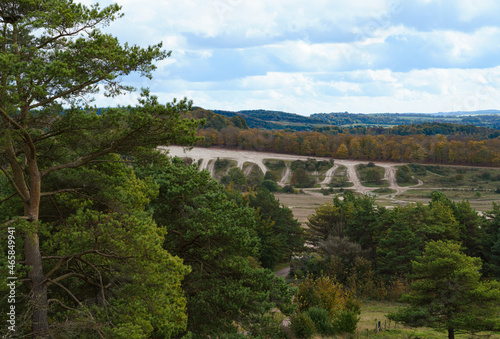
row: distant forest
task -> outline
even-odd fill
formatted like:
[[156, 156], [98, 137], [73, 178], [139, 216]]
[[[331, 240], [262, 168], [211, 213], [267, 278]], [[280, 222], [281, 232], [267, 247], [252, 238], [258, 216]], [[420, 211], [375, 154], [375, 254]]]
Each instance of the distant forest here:
[[472, 125], [480, 127], [500, 128], [500, 111], [489, 110], [491, 111], [463, 112], [430, 114], [412, 113], [388, 113], [364, 114], [343, 112], [335, 113], [319, 113], [313, 114], [309, 117], [277, 111], [259, 110], [245, 110], [236, 112], [217, 110], [213, 110], [214, 113], [230, 118], [234, 116], [240, 116], [244, 118], [250, 128], [306, 130], [313, 130], [319, 126], [326, 125], [340, 126], [344, 127], [358, 125], [384, 126], [405, 125], [426, 123], [451, 123], [463, 125]]
[[[355, 125], [346, 125], [339, 122], [319, 125], [309, 130], [301, 130], [308, 118], [288, 113], [261, 111], [251, 111], [253, 116], [247, 116], [250, 112], [228, 116], [195, 107], [190, 113], [194, 118], [205, 119], [205, 125], [200, 129], [198, 135], [203, 138], [197, 142], [197, 146], [208, 147], [212, 146], [313, 156], [364, 160], [469, 165], [500, 166], [500, 129], [467, 124], [444, 122], [426, 122], [406, 124], [391, 127]], [[297, 124], [298, 130], [290, 128], [272, 129], [265, 127], [256, 127], [251, 122], [264, 117], [275, 119], [282, 118], [281, 123]], [[500, 117], [492, 114], [473, 117], [460, 117], [461, 119], [474, 118], [498, 124]], [[365, 115], [338, 113], [347, 119], [355, 120], [359, 116], [373, 118]], [[329, 114], [331, 120], [335, 115]], [[394, 117], [393, 121], [400, 118]]]

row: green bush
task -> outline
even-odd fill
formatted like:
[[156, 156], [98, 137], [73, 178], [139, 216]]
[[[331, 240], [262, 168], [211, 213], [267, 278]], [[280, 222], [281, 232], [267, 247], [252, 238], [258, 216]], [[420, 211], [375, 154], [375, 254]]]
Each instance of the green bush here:
[[358, 323], [360, 319], [358, 315], [359, 314], [356, 310], [353, 309], [349, 310], [344, 310], [337, 315], [333, 320], [333, 327], [336, 333], [355, 333], [357, 327], [357, 323]]
[[316, 180], [310, 176], [309, 175], [305, 169], [301, 168], [297, 168], [293, 173], [292, 177], [291, 182], [295, 187], [302, 188], [306, 188], [313, 187], [316, 182]]
[[267, 171], [264, 176], [264, 180], [270, 180], [276, 182], [277, 180], [276, 176], [271, 172], [269, 171]]
[[295, 193], [295, 192], [294, 188], [291, 185], [288, 185], [284, 186], [281, 190], [282, 193], [293, 193], [291, 194]]
[[399, 166], [396, 172], [396, 178], [398, 183], [410, 183], [414, 182], [413, 177], [412, 171], [408, 165], [401, 165], [403, 166]]
[[263, 180], [259, 186], [265, 188], [271, 192], [275, 192], [279, 191], [279, 187], [277, 183], [275, 181], [269, 180]]
[[215, 170], [224, 169], [228, 168], [230, 165], [231, 164], [230, 160], [227, 159], [223, 159], [217, 158], [214, 165]]
[[316, 307], [311, 307], [306, 313], [313, 322], [315, 326], [317, 333], [324, 335], [331, 335], [336, 334], [330, 318], [328, 311], [322, 308]]
[[315, 325], [311, 318], [305, 313], [300, 313], [293, 315], [290, 319], [291, 322], [290, 325], [292, 331], [297, 338], [311, 338], [316, 331]]
[[265, 160], [264, 165], [271, 170], [278, 170], [283, 168], [287, 166], [283, 160], [279, 160], [277, 161], [266, 161]]

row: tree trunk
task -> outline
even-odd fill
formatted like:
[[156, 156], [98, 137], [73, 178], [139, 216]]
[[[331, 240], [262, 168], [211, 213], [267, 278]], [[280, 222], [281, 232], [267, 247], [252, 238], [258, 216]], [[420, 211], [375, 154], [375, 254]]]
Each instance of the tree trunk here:
[[31, 301], [33, 309], [32, 320], [32, 329], [34, 338], [46, 338], [48, 335], [48, 317], [47, 313], [48, 309], [47, 300], [47, 288], [44, 282], [45, 277], [43, 273], [42, 264], [38, 235], [35, 230], [26, 234], [24, 246], [26, 263], [33, 268], [28, 272], [28, 276], [31, 281]]
[[24, 244], [25, 258], [27, 266], [31, 266], [28, 276], [31, 282], [31, 301], [33, 309], [32, 320], [32, 330], [34, 338], [48, 338], [48, 318], [47, 287], [44, 282], [45, 278], [43, 271], [43, 267], [38, 234], [38, 222], [41, 192], [41, 174], [38, 168], [35, 155], [27, 152], [28, 158], [28, 166], [30, 177], [30, 194], [29, 203], [25, 205], [25, 214], [33, 225], [25, 234], [25, 240]]
[[448, 338], [451, 339], [455, 339], [455, 335], [454, 328], [448, 328]]

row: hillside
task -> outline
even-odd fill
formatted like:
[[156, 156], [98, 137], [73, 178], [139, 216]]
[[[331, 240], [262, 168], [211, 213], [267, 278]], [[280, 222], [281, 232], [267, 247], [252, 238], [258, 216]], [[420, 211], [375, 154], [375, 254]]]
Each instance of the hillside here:
[[249, 128], [270, 129], [290, 129], [300, 131], [309, 131], [326, 125], [343, 126], [363, 125], [368, 126], [392, 126], [412, 124], [431, 123], [452, 123], [464, 125], [472, 125], [480, 127], [496, 128], [500, 128], [500, 111], [496, 110], [461, 112], [444, 112], [424, 114], [425, 113], [381, 113], [367, 114], [342, 112], [330, 113], [317, 113], [313, 114], [308, 117], [296, 114], [278, 111], [262, 110], [245, 110], [237, 111], [211, 110], [215, 113], [230, 118], [236, 116], [242, 116], [246, 121]]

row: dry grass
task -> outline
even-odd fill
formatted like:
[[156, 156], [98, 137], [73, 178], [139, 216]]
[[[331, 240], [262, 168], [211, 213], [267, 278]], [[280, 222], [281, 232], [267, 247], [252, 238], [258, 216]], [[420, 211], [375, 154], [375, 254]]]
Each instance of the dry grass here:
[[332, 201], [332, 196], [315, 195], [301, 194], [288, 194], [278, 193], [274, 196], [284, 205], [291, 209], [293, 213], [295, 218], [304, 226], [307, 221], [307, 216], [315, 213], [315, 209], [320, 206], [328, 202]]

